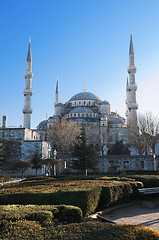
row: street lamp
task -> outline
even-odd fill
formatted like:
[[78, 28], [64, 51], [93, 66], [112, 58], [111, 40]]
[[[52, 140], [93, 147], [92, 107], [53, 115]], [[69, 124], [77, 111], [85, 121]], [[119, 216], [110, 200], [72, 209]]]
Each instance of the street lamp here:
[[153, 154], [153, 159], [154, 171], [156, 171], [156, 158], [155, 160], [156, 156], [157, 155]]

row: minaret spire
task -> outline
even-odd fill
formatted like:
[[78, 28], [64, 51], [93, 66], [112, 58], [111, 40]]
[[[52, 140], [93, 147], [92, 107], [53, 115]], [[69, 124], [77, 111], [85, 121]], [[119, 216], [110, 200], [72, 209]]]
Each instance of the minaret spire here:
[[55, 99], [55, 107], [58, 102], [59, 104], [59, 92], [58, 79], [58, 75], [57, 78], [56, 86]]
[[24, 74], [26, 81], [26, 86], [24, 92], [25, 101], [23, 110], [24, 116], [24, 120], [23, 127], [26, 128], [30, 129], [31, 125], [31, 116], [32, 112], [31, 103], [31, 99], [33, 92], [31, 86], [31, 82], [33, 77], [32, 68], [32, 62], [31, 45], [31, 39], [29, 36], [29, 43], [27, 56], [26, 65], [26, 73]]
[[138, 106], [136, 100], [136, 93], [137, 87], [135, 81], [136, 66], [134, 64], [134, 49], [132, 36], [132, 32], [131, 31], [130, 39], [129, 56], [129, 68], [128, 66], [129, 81], [127, 91], [127, 96], [128, 116], [127, 121], [129, 125], [132, 124], [138, 125], [137, 124], [137, 112]]

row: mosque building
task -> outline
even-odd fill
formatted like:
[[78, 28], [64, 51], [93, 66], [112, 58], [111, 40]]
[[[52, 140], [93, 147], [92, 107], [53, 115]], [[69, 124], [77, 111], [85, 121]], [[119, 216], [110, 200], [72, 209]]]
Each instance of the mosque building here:
[[104, 142], [105, 148], [105, 155], [109, 147], [117, 141], [122, 140], [126, 145], [127, 141], [127, 135], [126, 131], [127, 127], [131, 124], [137, 124], [137, 112], [138, 106], [136, 102], [136, 95], [137, 87], [135, 81], [135, 77], [136, 69], [134, 61], [134, 47], [133, 45], [132, 32], [130, 38], [129, 59], [129, 65], [128, 70], [129, 78], [127, 79], [126, 96], [126, 119], [118, 114], [111, 111], [111, 104], [107, 101], [103, 101], [93, 93], [87, 91], [85, 84], [83, 92], [78, 93], [73, 96], [64, 104], [59, 101], [59, 88], [58, 77], [57, 79], [55, 97], [55, 102], [54, 104], [55, 108], [54, 115], [50, 117], [46, 120], [40, 122], [37, 128], [39, 133], [43, 134], [43, 131], [48, 127], [52, 125], [56, 119], [62, 119], [73, 120], [74, 124], [80, 125], [84, 122], [87, 129], [93, 129], [95, 126], [99, 128], [100, 135], [105, 134]]
[[[85, 84], [83, 91], [74, 95], [66, 103], [61, 103], [59, 99], [59, 82], [57, 77], [54, 108], [54, 115], [49, 117], [48, 119], [40, 122], [36, 129], [32, 130], [31, 127], [31, 117], [32, 113], [31, 100], [33, 94], [32, 87], [32, 77], [33, 79], [32, 66], [31, 41], [29, 38], [29, 44], [26, 63], [25, 83], [24, 96], [24, 106], [23, 110], [24, 118], [23, 127], [17, 128], [7, 128], [7, 117], [3, 115], [3, 122], [0, 128], [0, 146], [6, 141], [10, 142], [12, 155], [12, 160], [31, 160], [32, 157], [36, 149], [38, 148], [42, 158], [47, 158], [50, 154], [50, 146], [47, 137], [47, 128], [53, 125], [56, 120], [61, 119], [72, 120], [75, 125], [81, 126], [84, 121], [86, 128], [86, 132], [92, 132], [93, 138], [92, 142], [89, 142], [95, 146], [98, 144], [98, 136], [103, 145], [102, 156], [99, 155], [99, 171], [108, 172], [113, 163], [119, 166], [119, 170], [123, 170], [127, 169], [136, 170], [142, 169], [147, 170], [154, 170], [152, 156], [139, 156], [131, 150], [131, 154], [136, 156], [127, 156], [116, 158], [114, 159], [107, 155], [108, 149], [117, 141], [122, 140], [124, 144], [128, 144], [127, 133], [127, 128], [133, 124], [137, 126], [137, 114], [138, 106], [136, 100], [136, 94], [137, 88], [135, 78], [136, 70], [134, 58], [134, 49], [132, 36], [132, 32], [130, 36], [129, 58], [128, 75], [126, 87], [126, 118], [121, 116], [116, 112], [112, 112], [110, 103], [106, 100], [102, 100], [93, 93], [87, 91]], [[156, 154], [159, 154], [159, 142], [156, 150]], [[15, 156], [13, 156], [13, 145], [14, 147]], [[98, 131], [99, 136], [96, 135]], [[159, 160], [158, 165], [159, 167]]]

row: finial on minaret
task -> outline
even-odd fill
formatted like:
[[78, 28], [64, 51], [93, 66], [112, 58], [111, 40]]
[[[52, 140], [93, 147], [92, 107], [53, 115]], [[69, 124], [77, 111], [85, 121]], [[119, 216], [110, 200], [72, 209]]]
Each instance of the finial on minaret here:
[[46, 112], [46, 120], [48, 120], [48, 114]]
[[129, 54], [134, 54], [134, 49], [132, 35], [132, 30], [131, 28], [130, 41]]
[[84, 84], [84, 88], [83, 92], [87, 92], [86, 87], [86, 83]]
[[27, 56], [27, 61], [30, 61], [31, 63], [32, 59], [31, 48], [31, 37], [29, 35], [29, 44]]
[[57, 103], [59, 103], [59, 92], [58, 79], [58, 75], [57, 77], [56, 88], [55, 97], [55, 101], [54, 105], [56, 106]]

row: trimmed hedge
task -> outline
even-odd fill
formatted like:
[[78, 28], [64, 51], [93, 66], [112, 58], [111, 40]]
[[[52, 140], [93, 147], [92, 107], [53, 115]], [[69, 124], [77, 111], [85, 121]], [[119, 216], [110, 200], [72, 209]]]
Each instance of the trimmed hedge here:
[[60, 205], [55, 206], [47, 205], [40, 205], [42, 206], [34, 205], [24, 205], [26, 206], [20, 205], [8, 205], [6, 206], [0, 206], [0, 221], [2, 222], [5, 220], [15, 222], [13, 221], [25, 220], [36, 221], [40, 223], [41, 224], [45, 223], [46, 221], [50, 221], [54, 220], [54, 218], [59, 220], [61, 222], [73, 223], [77, 222], [81, 222], [83, 219], [83, 215], [81, 209], [77, 207], [72, 206]]
[[14, 240], [21, 239], [31, 239], [29, 240], [42, 239], [75, 240], [93, 240], [91, 239], [100, 240], [155, 240], [159, 240], [159, 232], [149, 227], [139, 226], [133, 225], [109, 224], [111, 223], [92, 222], [76, 223], [65, 225], [60, 225], [56, 226], [52, 224], [48, 224], [42, 227], [39, 223], [35, 221], [20, 220], [16, 222], [10, 222], [4, 221], [0, 226], [0, 239], [5, 239], [3, 240], [10, 239]]
[[98, 205], [97, 210], [102, 210], [109, 207], [128, 202], [135, 199], [139, 196], [138, 188], [142, 188], [143, 186], [143, 184], [139, 182], [131, 182], [133, 183], [128, 183], [117, 185], [114, 184], [114, 185], [106, 187], [102, 187], [101, 195], [100, 200]]
[[10, 175], [4, 174], [0, 174], [0, 182], [5, 182], [10, 180], [11, 179]]
[[143, 176], [137, 175], [132, 176], [134, 175], [130, 176], [132, 178], [136, 181], [139, 181], [143, 183], [144, 187], [144, 188], [159, 187], [159, 177], [154, 175], [147, 175]]
[[103, 181], [103, 186], [96, 187], [92, 187], [92, 189], [82, 190], [84, 191], [60, 191], [52, 193], [24, 193], [6, 194], [0, 195], [0, 205], [11, 204], [18, 204], [25, 205], [29, 204], [42, 205], [57, 205], [62, 204], [71, 205], [79, 207], [82, 211], [84, 216], [88, 216], [88, 215], [96, 210], [102, 210], [110, 206], [113, 206], [118, 204], [123, 203], [138, 197], [138, 193], [137, 189], [143, 187], [142, 183], [132, 182], [124, 181], [126, 182], [107, 182]]
[[13, 204], [18, 204], [25, 205], [29, 204], [44, 205], [56, 205], [63, 204], [76, 206], [82, 209], [84, 217], [88, 215], [95, 210], [98, 204], [100, 196], [101, 188], [102, 187], [95, 187], [95, 188], [83, 191], [66, 192], [58, 191], [60, 192], [50, 193], [26, 193], [12, 194], [8, 194], [0, 195], [0, 205]]

